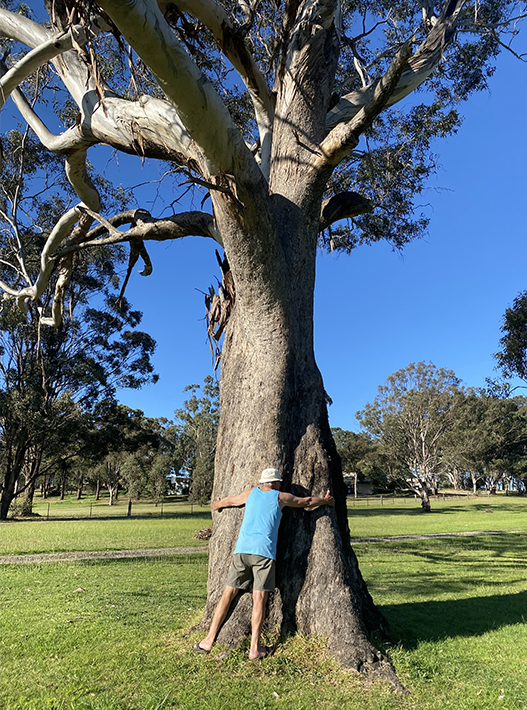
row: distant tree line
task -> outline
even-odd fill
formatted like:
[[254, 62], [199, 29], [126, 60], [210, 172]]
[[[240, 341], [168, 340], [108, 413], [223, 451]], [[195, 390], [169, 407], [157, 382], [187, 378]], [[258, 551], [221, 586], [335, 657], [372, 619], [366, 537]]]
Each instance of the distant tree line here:
[[508, 386], [490, 383], [486, 390], [465, 387], [452, 371], [437, 367], [431, 363], [419, 362], [393, 373], [379, 389], [376, 398], [356, 414], [363, 430], [359, 433], [333, 429], [345, 473], [357, 474], [359, 480], [368, 480], [379, 490], [411, 491], [419, 497], [424, 512], [430, 511], [430, 498], [442, 488], [477, 491], [481, 487], [492, 495], [499, 489], [524, 494], [527, 487], [527, 397], [511, 396]]
[[[14, 414], [0, 417], [0, 464], [3, 511], [3, 520], [10, 513], [19, 516], [32, 516], [34, 497], [58, 496], [63, 500], [68, 492], [80, 499], [88, 492], [99, 500], [104, 492], [110, 506], [116, 503], [121, 495], [134, 499], [149, 498], [157, 505], [170, 490], [173, 477], [186, 481], [189, 498], [194, 503], [211, 499], [216, 433], [219, 416], [217, 401], [218, 386], [209, 376], [201, 389], [197, 384], [186, 387], [192, 395], [175, 414], [174, 420], [146, 417], [141, 410], [134, 410], [112, 399], [103, 399], [84, 410], [71, 394], [46, 412], [24, 409], [26, 424], [22, 431], [7, 428], [6, 421], [14, 422]], [[13, 452], [22, 451], [20, 468], [15, 469], [13, 465]], [[5, 384], [0, 377], [0, 401], [6, 402]]]

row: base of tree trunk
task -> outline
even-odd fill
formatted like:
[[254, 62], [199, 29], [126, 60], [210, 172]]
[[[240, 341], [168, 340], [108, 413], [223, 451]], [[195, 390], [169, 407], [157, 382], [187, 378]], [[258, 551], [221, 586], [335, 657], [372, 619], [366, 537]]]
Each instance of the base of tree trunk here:
[[[355, 555], [350, 545], [343, 551], [328, 543], [335, 533], [330, 519], [322, 510], [311, 513], [288, 510], [284, 518], [280, 535], [277, 569], [277, 590], [269, 595], [264, 632], [276, 644], [297, 633], [326, 640], [328, 655], [336, 659], [342, 667], [356, 672], [366, 682], [388, 682], [396, 692], [407, 693], [387, 656], [376, 648], [370, 640], [370, 635], [388, 638], [388, 622], [375, 606], [360, 573]], [[236, 597], [216, 641], [227, 646], [237, 646], [251, 635], [252, 594], [241, 593]], [[223, 589], [220, 585], [210, 597], [200, 628], [206, 630]], [[214, 537], [208, 550], [210, 558], [216, 558]], [[309, 539], [313, 541], [310, 548], [307, 543]], [[303, 547], [304, 542], [304, 554], [298, 553]]]
[[[364, 684], [388, 683], [396, 693], [409, 694], [407, 690], [398, 678], [394, 668], [387, 656], [375, 648], [364, 633], [352, 634], [352, 641], [350, 638], [349, 629], [345, 629], [341, 638], [331, 640], [319, 635], [315, 636], [319, 639], [326, 638], [326, 649], [328, 656], [333, 657], [343, 669], [354, 671]], [[242, 592], [235, 600], [217, 638], [219, 644], [233, 648], [240, 646], [250, 635], [250, 617], [252, 606], [252, 594]], [[276, 648], [295, 633], [284, 633], [276, 612], [280, 605], [280, 593], [277, 591], [269, 596], [266, 620], [263, 631], [266, 641]], [[210, 622], [204, 619], [196, 626], [189, 631], [201, 630], [206, 633]], [[245, 624], [240, 624], [240, 620], [246, 620]]]

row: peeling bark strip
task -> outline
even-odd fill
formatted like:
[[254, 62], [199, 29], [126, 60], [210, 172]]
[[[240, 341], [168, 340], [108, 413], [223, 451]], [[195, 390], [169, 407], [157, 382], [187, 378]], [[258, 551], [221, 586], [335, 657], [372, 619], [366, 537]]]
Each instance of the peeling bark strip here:
[[[387, 629], [365, 586], [350, 541], [341, 466], [329, 428], [323, 383], [313, 352], [313, 302], [318, 234], [336, 221], [372, 211], [371, 201], [352, 191], [327, 196], [329, 180], [381, 112], [413, 91], [433, 72], [455, 35], [468, 0], [446, 0], [436, 16], [432, 2], [416, 3], [415, 15], [425, 39], [412, 55], [413, 37], [385, 53], [392, 65], [366, 86], [366, 75], [355, 55], [359, 90], [335, 99], [346, 8], [337, 0], [286, 0], [281, 17], [273, 4], [243, 3], [226, 7], [217, 0], [43, 0], [51, 19], [47, 26], [0, 8], [0, 36], [27, 46], [28, 54], [10, 66], [0, 66], [4, 102], [8, 93], [45, 148], [65, 156], [67, 175], [81, 202], [58, 220], [43, 249], [39, 274], [31, 281], [21, 243], [12, 252], [21, 281], [0, 282], [5, 297], [17, 298], [22, 307], [42, 294], [55, 267], [60, 270], [51, 317], [42, 313], [42, 323], [60, 324], [62, 303], [71, 277], [74, 251], [129, 241], [131, 248], [128, 276], [140, 255], [145, 263], [144, 275], [152, 270], [145, 242], [195, 235], [212, 239], [223, 247], [221, 286], [207, 297], [210, 342], [223, 341], [221, 377], [221, 416], [217, 445], [214, 497], [235, 494], [256, 483], [262, 468], [277, 467], [283, 474], [285, 491], [322, 496], [328, 488], [335, 498], [336, 508], [309, 512], [285, 510], [279, 539], [277, 588], [269, 603], [269, 627], [283, 634], [299, 631], [326, 636], [329, 651], [345, 666], [399, 684], [390, 663], [369, 641], [368, 633]], [[214, 214], [194, 211], [157, 219], [141, 208], [113, 216], [100, 214], [100, 200], [86, 169], [87, 151], [99, 143], [130, 154], [166, 160], [185, 170], [190, 181], [209, 189]], [[134, 101], [123, 98], [100, 80], [94, 58], [96, 40], [86, 46], [86, 28], [96, 33], [108, 26], [139, 55], [165, 94], [165, 99], [145, 95]], [[247, 89], [253, 114], [246, 129], [255, 145], [250, 148], [214, 85], [207, 79], [178, 33], [182, 14], [194, 18], [191, 31], [214, 41]], [[76, 123], [55, 136], [20, 91], [20, 81], [47, 60], [79, 109]], [[213, 513], [207, 608], [202, 622], [207, 624], [222, 590], [242, 515], [240, 509]], [[235, 644], [249, 632], [251, 611], [248, 597], [241, 596], [222, 630], [220, 640]], [[251, 32], [261, 22], [268, 23], [258, 38]], [[82, 27], [70, 27], [80, 18]]]

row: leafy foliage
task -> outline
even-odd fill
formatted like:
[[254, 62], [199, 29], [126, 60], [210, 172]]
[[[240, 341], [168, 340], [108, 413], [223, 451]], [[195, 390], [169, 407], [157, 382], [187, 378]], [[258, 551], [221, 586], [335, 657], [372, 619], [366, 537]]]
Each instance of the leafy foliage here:
[[184, 407], [175, 411], [177, 433], [176, 450], [181, 463], [181, 468], [187, 471], [190, 477], [191, 484], [190, 491], [190, 500], [197, 502], [209, 500], [212, 492], [214, 473], [214, 459], [216, 447], [216, 439], [220, 413], [219, 406], [219, 387], [212, 377], [207, 376], [201, 389], [199, 385], [189, 385], [184, 390], [192, 394], [184, 403]]
[[383, 451], [396, 462], [404, 473], [402, 484], [412, 488], [421, 496], [423, 509], [430, 510], [429, 493], [437, 488], [437, 480], [442, 459], [442, 446], [444, 438], [453, 424], [456, 398], [461, 390], [461, 383], [452, 371], [436, 367], [431, 363], [420, 362], [411, 364], [391, 375], [385, 385], [378, 386], [378, 394], [373, 403], [368, 405], [357, 415], [362, 425], [381, 445]]
[[[38, 316], [49, 307], [51, 295], [46, 291], [38, 302], [19, 305], [5, 298], [0, 303], [0, 456], [3, 477], [1, 517], [5, 517], [20, 477], [24, 475], [24, 482], [17, 491], [31, 491], [38, 474], [55, 469], [64, 471], [67, 462], [86, 447], [84, 414], [103, 398], [112, 400], [118, 387], [138, 388], [157, 379], [150, 360], [156, 342], [147, 334], [138, 330], [142, 314], [132, 309], [126, 299], [117, 302], [118, 269], [124, 255], [120, 249], [100, 249], [88, 255], [75, 255], [76, 270], [64, 300], [64, 321], [61, 329], [40, 327]], [[57, 220], [67, 208], [73, 193], [64, 177], [61, 159], [45, 150], [29, 131], [10, 130], [4, 137], [4, 151], [0, 187], [0, 279], [7, 288], [17, 289], [35, 283], [40, 267], [40, 252]], [[100, 177], [99, 182], [109, 207], [120, 206], [121, 194]], [[55, 287], [60, 274], [54, 273], [51, 279], [51, 289]]]
[[527, 381], [527, 290], [519, 294], [514, 300], [512, 307], [508, 308], [504, 315], [501, 331], [503, 335], [500, 341], [501, 350], [495, 355], [499, 367], [507, 378], [516, 376]]

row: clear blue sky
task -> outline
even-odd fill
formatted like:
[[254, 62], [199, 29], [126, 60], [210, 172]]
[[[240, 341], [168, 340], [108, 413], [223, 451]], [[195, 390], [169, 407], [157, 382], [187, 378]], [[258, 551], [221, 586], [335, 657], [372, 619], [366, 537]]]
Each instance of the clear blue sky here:
[[[400, 256], [383, 243], [357, 249], [351, 256], [321, 254], [318, 264], [315, 323], [315, 354], [333, 404], [329, 407], [330, 425], [357, 430], [355, 412], [375, 397], [377, 388], [390, 374], [414, 361], [424, 360], [452, 370], [469, 386], [483, 386], [487, 376], [495, 376], [492, 354], [499, 346], [501, 316], [519, 291], [527, 288], [527, 234], [525, 210], [527, 199], [527, 144], [525, 132], [527, 65], [503, 53], [488, 93], [473, 96], [462, 109], [466, 118], [458, 134], [435, 145], [442, 167], [422, 202], [431, 204], [431, 223], [428, 238], [411, 243]], [[144, 315], [143, 327], [159, 342], [154, 360], [161, 382], [137, 392], [122, 391], [119, 398], [127, 405], [140, 408], [148, 415], [172, 417], [175, 408], [182, 406], [184, 385], [201, 382], [212, 369], [205, 328], [203, 297], [196, 289], [206, 290], [218, 274], [213, 245], [203, 239], [188, 239], [151, 248], [155, 272], [149, 279], [134, 275], [127, 294]]]

